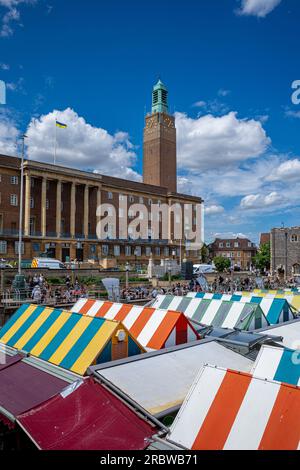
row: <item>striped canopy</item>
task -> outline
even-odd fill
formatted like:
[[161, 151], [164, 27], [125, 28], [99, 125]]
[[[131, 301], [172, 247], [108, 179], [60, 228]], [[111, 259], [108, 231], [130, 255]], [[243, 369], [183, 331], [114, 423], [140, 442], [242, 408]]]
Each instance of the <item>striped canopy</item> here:
[[109, 361], [115, 358], [119, 359], [118, 353], [114, 358], [114, 343], [118, 343], [116, 336], [117, 332], [122, 329], [125, 333], [123, 353], [122, 357], [138, 354], [145, 351], [128, 333], [125, 327], [120, 323], [98, 318], [84, 317], [75, 313], [35, 305], [23, 304], [0, 331], [0, 342], [16, 349], [25, 351], [34, 356], [79, 374], [83, 375], [92, 364]]
[[285, 322], [294, 319], [294, 315], [292, 311], [288, 302], [284, 299], [270, 299], [262, 297], [256, 296], [247, 296], [226, 294], [210, 293], [206, 293], [202, 292], [196, 293], [190, 292], [192, 293], [188, 293], [188, 297], [209, 299], [213, 299], [229, 301], [236, 301], [244, 303], [255, 303], [259, 304], [269, 323], [272, 325]]
[[252, 374], [258, 377], [265, 378], [277, 381], [300, 386], [300, 350], [297, 351], [286, 348], [275, 347], [263, 345], [260, 351], [252, 370]]
[[286, 294], [262, 293], [258, 294], [254, 292], [251, 292], [243, 291], [241, 292], [236, 292], [236, 295], [249, 296], [247, 297], [257, 296], [266, 298], [271, 299], [277, 298], [278, 299], [284, 299], [297, 311], [295, 312], [300, 312], [300, 295], [292, 293], [293, 294], [284, 293]]
[[209, 300], [198, 298], [184, 297], [168, 295], [158, 295], [152, 307], [159, 308], [166, 308], [182, 312], [192, 321], [206, 325], [216, 327], [233, 329], [235, 328], [250, 331], [270, 325], [269, 324], [262, 310], [258, 304], [234, 302], [219, 300]]
[[100, 317], [112, 320], [122, 321], [133, 337], [135, 337], [140, 344], [148, 350], [157, 350], [197, 340], [199, 336], [190, 322], [182, 313], [170, 310], [165, 310], [125, 304], [83, 299], [79, 299], [71, 311], [92, 317]]
[[201, 371], [190, 390], [172, 426], [168, 438], [188, 449], [199, 450], [297, 450], [299, 446], [300, 430], [300, 388], [298, 387], [267, 380], [263, 380], [244, 373], [210, 366], [205, 366]]
[[257, 294], [262, 294], [260, 293], [269, 294], [282, 294], [293, 295], [299, 293], [300, 293], [300, 292], [299, 288], [294, 288], [292, 289], [254, 289], [253, 292]]

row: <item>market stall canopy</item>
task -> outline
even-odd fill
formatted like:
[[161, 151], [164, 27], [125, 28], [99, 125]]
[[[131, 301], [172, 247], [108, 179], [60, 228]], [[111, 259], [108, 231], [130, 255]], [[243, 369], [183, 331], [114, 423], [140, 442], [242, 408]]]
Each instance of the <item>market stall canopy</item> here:
[[100, 318], [94, 318], [57, 309], [34, 305], [24, 304], [9, 320], [0, 331], [0, 342], [39, 358], [79, 374], [84, 375], [90, 365], [139, 354], [145, 351], [129, 333], [121, 323]]
[[181, 312], [172, 311], [171, 309], [165, 310], [132, 305], [85, 299], [79, 299], [77, 303], [72, 307], [72, 312], [77, 312], [85, 316], [90, 317], [121, 321], [142, 346], [149, 350], [157, 350], [176, 345], [194, 341], [200, 338], [194, 328], [187, 318]]
[[191, 320], [200, 324], [216, 327], [225, 328], [236, 328], [249, 331], [270, 325], [258, 304], [233, 302], [220, 300], [209, 300], [198, 298], [174, 296], [170, 295], [158, 295], [153, 304], [154, 308], [166, 308], [182, 312]]
[[235, 295], [228, 294], [208, 293], [201, 292], [197, 293], [188, 293], [188, 297], [205, 299], [210, 300], [210, 299], [219, 300], [238, 302], [245, 303], [255, 303], [259, 304], [268, 321], [271, 325], [285, 322], [296, 318], [289, 304], [286, 299], [282, 299], [276, 298], [271, 299], [257, 296], [258, 295], [249, 296], [245, 296], [234, 294]]
[[264, 378], [270, 379], [272, 380], [300, 386], [300, 351], [277, 347], [274, 347], [263, 345], [254, 364], [251, 372], [254, 376]]
[[171, 412], [173, 408], [179, 408], [188, 392], [201, 367], [207, 363], [231, 368], [239, 371], [250, 372], [254, 362], [221, 345], [215, 340], [209, 339], [150, 353], [145, 355], [91, 368], [92, 373], [98, 378], [105, 381], [107, 385], [122, 391], [129, 399], [133, 400], [150, 413], [159, 417]]
[[297, 450], [299, 446], [300, 434], [300, 388], [294, 386], [257, 378], [250, 375], [229, 370], [210, 366], [205, 366], [195, 381], [184, 403], [171, 428], [168, 439], [183, 446], [188, 449], [199, 450]]
[[148, 439], [158, 431], [153, 425], [140, 417], [101, 385], [90, 378], [84, 381], [74, 392], [71, 388], [70, 393], [59, 394], [32, 410], [19, 416], [17, 422], [39, 449], [46, 450], [144, 450], [149, 444]]
[[295, 309], [296, 313], [300, 311], [300, 295], [296, 293], [278, 293], [280, 294], [273, 293], [267, 292], [269, 293], [262, 293], [252, 292], [242, 291], [240, 292], [236, 292], [236, 295], [248, 296], [249, 297], [257, 296], [266, 298], [271, 299], [277, 298], [278, 299], [284, 299]]
[[60, 392], [70, 384], [81, 380], [81, 377], [77, 375], [41, 360], [31, 357], [26, 357], [19, 355], [13, 355], [15, 361], [7, 364], [6, 367], [0, 370], [0, 418], [8, 427], [13, 427], [17, 415], [31, 409]]
[[292, 349], [300, 349], [300, 319], [296, 319], [298, 320], [293, 320], [277, 326], [272, 326], [265, 328], [259, 329], [255, 332], [260, 334], [265, 335], [273, 336], [282, 338], [282, 342], [280, 342], [284, 347]]

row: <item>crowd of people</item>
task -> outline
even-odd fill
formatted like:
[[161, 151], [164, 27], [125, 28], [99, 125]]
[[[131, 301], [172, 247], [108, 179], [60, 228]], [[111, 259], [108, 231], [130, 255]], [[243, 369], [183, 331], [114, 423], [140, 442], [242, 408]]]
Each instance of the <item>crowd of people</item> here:
[[80, 284], [76, 277], [74, 284], [72, 284], [70, 277], [66, 276], [65, 280], [65, 284], [60, 286], [51, 286], [46, 279], [43, 274], [39, 275], [35, 275], [29, 279], [28, 286], [29, 294], [33, 302], [38, 303], [54, 303], [55, 305], [60, 304], [69, 304], [75, 302], [78, 298], [86, 296], [87, 292], [85, 286]]

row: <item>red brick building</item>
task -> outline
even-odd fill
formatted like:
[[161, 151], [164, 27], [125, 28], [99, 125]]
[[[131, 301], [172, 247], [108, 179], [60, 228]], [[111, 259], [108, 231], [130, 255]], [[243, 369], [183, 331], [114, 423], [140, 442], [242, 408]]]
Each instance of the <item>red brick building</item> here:
[[218, 256], [222, 256], [230, 259], [232, 268], [236, 267], [242, 270], [249, 270], [253, 263], [253, 257], [257, 254], [257, 250], [256, 245], [249, 240], [245, 238], [227, 239], [221, 239], [217, 238], [210, 246], [211, 257], [214, 258]]

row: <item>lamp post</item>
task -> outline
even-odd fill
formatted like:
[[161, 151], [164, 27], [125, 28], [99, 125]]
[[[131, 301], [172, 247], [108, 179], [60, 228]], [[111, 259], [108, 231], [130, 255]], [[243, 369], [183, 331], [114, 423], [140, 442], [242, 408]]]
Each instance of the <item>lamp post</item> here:
[[128, 289], [129, 285], [129, 270], [130, 266], [128, 262], [127, 261], [125, 266], [126, 272], [126, 289]]
[[24, 180], [23, 182], [24, 176], [24, 167], [25, 145], [25, 138], [27, 138], [28, 137], [24, 134], [22, 137], [22, 146], [21, 167], [21, 172], [20, 193], [20, 201], [19, 222], [19, 235], [18, 256], [18, 274], [21, 275], [22, 250], [21, 247], [22, 247], [23, 225], [23, 196]]

